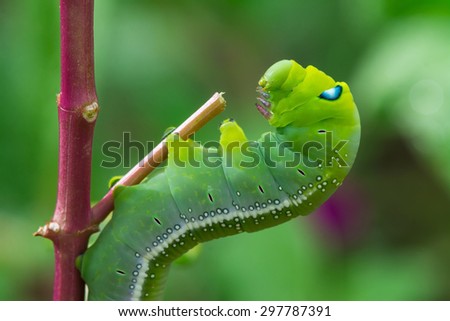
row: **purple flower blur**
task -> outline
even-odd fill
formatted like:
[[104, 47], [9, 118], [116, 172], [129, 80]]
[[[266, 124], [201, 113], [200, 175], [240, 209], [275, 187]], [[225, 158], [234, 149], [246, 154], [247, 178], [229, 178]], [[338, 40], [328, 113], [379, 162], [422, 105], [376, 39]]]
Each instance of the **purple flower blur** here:
[[318, 233], [330, 247], [341, 249], [350, 249], [356, 247], [364, 238], [367, 233], [368, 229], [369, 210], [368, 201], [360, 185], [348, 178], [345, 183], [317, 210], [315, 214], [311, 215], [310, 218]]

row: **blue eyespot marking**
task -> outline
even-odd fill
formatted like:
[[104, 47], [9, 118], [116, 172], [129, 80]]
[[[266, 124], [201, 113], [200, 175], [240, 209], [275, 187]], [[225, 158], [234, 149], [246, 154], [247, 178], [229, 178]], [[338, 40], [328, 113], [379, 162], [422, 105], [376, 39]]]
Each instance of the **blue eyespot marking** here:
[[341, 95], [343, 90], [342, 87], [343, 86], [338, 85], [334, 87], [324, 91], [319, 95], [319, 98], [325, 99], [331, 101], [337, 100]]

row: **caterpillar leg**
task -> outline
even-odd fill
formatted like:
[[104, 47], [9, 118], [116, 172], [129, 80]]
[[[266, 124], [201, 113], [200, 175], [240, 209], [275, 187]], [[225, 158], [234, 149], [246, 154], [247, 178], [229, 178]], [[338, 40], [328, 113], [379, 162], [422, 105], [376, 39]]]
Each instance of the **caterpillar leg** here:
[[232, 119], [227, 119], [222, 122], [220, 129], [221, 134], [220, 139], [220, 144], [225, 151], [229, 145], [239, 143], [243, 143], [248, 141], [247, 137], [240, 126]]

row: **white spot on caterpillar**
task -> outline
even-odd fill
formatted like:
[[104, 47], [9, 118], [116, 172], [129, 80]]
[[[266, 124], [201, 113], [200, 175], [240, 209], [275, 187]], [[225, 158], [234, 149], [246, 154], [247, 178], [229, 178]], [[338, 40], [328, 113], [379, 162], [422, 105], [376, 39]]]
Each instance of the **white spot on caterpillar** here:
[[[248, 218], [253, 217], [255, 225], [261, 224], [259, 223], [265, 220], [265, 216], [273, 211], [275, 215], [271, 217], [274, 219], [280, 219], [279, 213], [283, 213], [283, 209], [293, 205], [298, 202], [288, 198], [280, 199], [267, 200], [268, 205], [265, 203], [255, 203], [256, 209], [250, 204], [245, 212], [241, 210], [236, 210], [232, 207], [231, 214], [229, 209], [225, 208], [216, 210], [216, 213], [222, 212], [226, 214], [230, 213], [230, 215], [220, 215], [214, 216], [210, 215], [203, 217], [203, 221], [194, 221], [182, 226], [178, 224], [174, 225], [172, 233], [168, 237], [161, 245], [155, 242], [157, 246], [152, 248], [152, 252], [147, 254], [142, 262], [142, 269], [136, 266], [140, 273], [136, 277], [136, 283], [130, 284], [135, 286], [130, 298], [133, 300], [140, 300], [144, 294], [143, 284], [147, 278], [153, 279], [152, 274], [147, 274], [151, 265], [155, 263], [154, 268], [160, 265], [154, 262], [155, 259], [163, 255], [168, 255], [169, 251], [166, 253], [165, 249], [174, 247], [174, 241], [179, 242], [179, 237], [187, 232], [191, 236], [193, 241], [195, 241], [193, 231], [198, 230], [214, 231], [213, 224], [217, 224], [223, 228], [228, 228], [240, 233], [244, 231], [242, 224]], [[303, 195], [295, 195], [300, 203], [307, 198]], [[292, 212], [289, 210], [284, 213], [288, 216], [293, 216]], [[206, 229], [207, 225], [212, 227]], [[181, 247], [185, 243], [180, 243]]]

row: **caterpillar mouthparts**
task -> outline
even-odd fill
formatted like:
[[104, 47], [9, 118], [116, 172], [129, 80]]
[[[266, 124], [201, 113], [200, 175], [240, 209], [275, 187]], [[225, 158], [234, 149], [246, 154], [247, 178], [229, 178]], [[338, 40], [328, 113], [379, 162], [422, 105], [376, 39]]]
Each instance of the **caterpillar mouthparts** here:
[[264, 91], [264, 89], [260, 86], [256, 87], [257, 99], [258, 102], [255, 104], [258, 111], [268, 120], [272, 119], [273, 114], [271, 110], [270, 111], [271, 103], [267, 100], [270, 98], [270, 94]]

